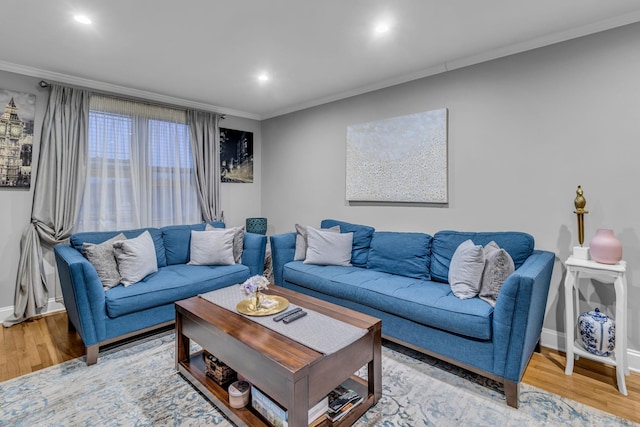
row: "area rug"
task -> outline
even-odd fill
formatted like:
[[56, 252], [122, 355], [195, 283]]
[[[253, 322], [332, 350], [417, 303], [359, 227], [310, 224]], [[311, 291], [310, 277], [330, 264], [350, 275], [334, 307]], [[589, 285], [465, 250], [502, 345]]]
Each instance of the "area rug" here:
[[[174, 370], [174, 333], [167, 332], [102, 352], [97, 365], [87, 367], [83, 357], [8, 381], [0, 383], [0, 426], [233, 426], [226, 418]], [[636, 424], [525, 384], [521, 384], [521, 402], [518, 411], [505, 405], [501, 386], [492, 381], [416, 352], [385, 342], [383, 349], [383, 398], [357, 422], [355, 426], [493, 426], [615, 426]]]

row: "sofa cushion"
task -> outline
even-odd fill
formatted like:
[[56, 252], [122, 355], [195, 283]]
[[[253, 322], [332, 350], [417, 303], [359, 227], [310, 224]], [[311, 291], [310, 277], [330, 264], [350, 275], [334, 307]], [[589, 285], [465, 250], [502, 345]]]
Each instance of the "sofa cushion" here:
[[[308, 246], [308, 229], [313, 227], [303, 225], [295, 224], [296, 234], [296, 241], [294, 259], [296, 261], [304, 261], [306, 257], [306, 253]], [[340, 233], [340, 226], [336, 226], [326, 229], [322, 230]]]
[[353, 232], [353, 243], [351, 261], [352, 265], [356, 267], [366, 267], [371, 240], [374, 232], [374, 228], [369, 226], [353, 224], [346, 222], [330, 219], [326, 219], [321, 222], [321, 228], [330, 228], [339, 225], [341, 233]]
[[430, 267], [431, 279], [437, 281], [447, 283], [449, 267], [453, 255], [458, 246], [467, 239], [471, 239], [474, 244], [483, 246], [493, 241], [508, 252], [513, 260], [516, 269], [520, 267], [533, 252], [534, 246], [534, 240], [532, 236], [526, 233], [520, 232], [463, 232], [446, 230], [437, 232], [433, 237], [431, 262]]
[[87, 242], [82, 245], [82, 253], [94, 267], [102, 284], [104, 289], [107, 290], [119, 284], [121, 279], [113, 245], [117, 241], [126, 239], [125, 235], [121, 233], [116, 236], [102, 243], [96, 244]]
[[[241, 263], [242, 255], [244, 244], [244, 226], [239, 226], [237, 227], [233, 227], [228, 229], [234, 231], [233, 248], [233, 254], [235, 263]], [[211, 224], [207, 223], [205, 227], [205, 231], [214, 231], [221, 227], [215, 227]]]
[[183, 264], [165, 267], [150, 275], [134, 286], [125, 287], [117, 286], [105, 292], [107, 315], [112, 318], [167, 304], [213, 290], [243, 282], [250, 277], [249, 268], [241, 264], [236, 264], [228, 266], [192, 266]]
[[191, 231], [190, 256], [189, 265], [232, 265], [236, 263], [234, 257], [234, 238], [237, 230], [232, 229], [218, 229], [218, 231], [205, 229], [205, 231]]
[[139, 236], [135, 238], [123, 240], [117, 240], [113, 245], [119, 271], [121, 278], [120, 282], [125, 286], [128, 286], [137, 283], [150, 274], [154, 273], [158, 270], [155, 253], [155, 249], [152, 238], [147, 230]]
[[135, 238], [142, 234], [144, 231], [148, 231], [150, 234], [154, 243], [158, 268], [168, 265], [165, 253], [165, 248], [161, 229], [155, 228], [142, 228], [140, 229], [136, 229], [121, 231], [91, 232], [81, 232], [73, 234], [70, 239], [70, 244], [77, 250], [81, 252], [83, 243], [102, 243], [122, 233], [129, 239]]
[[479, 293], [485, 262], [484, 249], [481, 245], [476, 245], [470, 240], [466, 240], [458, 246], [452, 258], [449, 270], [448, 281], [455, 296], [461, 299], [466, 299], [476, 297]]
[[429, 267], [432, 236], [423, 233], [403, 232], [374, 232], [372, 239], [366, 267], [369, 269], [378, 271], [426, 280], [430, 280]]
[[340, 233], [333, 231], [325, 231], [319, 230], [309, 227], [307, 230], [307, 242], [308, 246], [304, 263], [310, 264], [350, 266], [351, 254], [353, 239], [353, 233]]
[[492, 326], [493, 308], [478, 298], [462, 300], [455, 297], [448, 284], [427, 281], [354, 267], [308, 265], [298, 261], [285, 263], [283, 275], [285, 281], [335, 297], [355, 302], [432, 327], [482, 340], [492, 339]]
[[[204, 231], [205, 227], [205, 223], [188, 225], [166, 226], [161, 228], [162, 237], [166, 254], [166, 265], [185, 264], [190, 260], [190, 246], [191, 230]], [[226, 228], [223, 222], [212, 222], [210, 224], [217, 228]]]
[[495, 307], [497, 297], [504, 282], [515, 270], [514, 263], [510, 256], [505, 250], [500, 248], [496, 243], [492, 241], [484, 247], [485, 257], [485, 264], [479, 293], [479, 297], [483, 300]]

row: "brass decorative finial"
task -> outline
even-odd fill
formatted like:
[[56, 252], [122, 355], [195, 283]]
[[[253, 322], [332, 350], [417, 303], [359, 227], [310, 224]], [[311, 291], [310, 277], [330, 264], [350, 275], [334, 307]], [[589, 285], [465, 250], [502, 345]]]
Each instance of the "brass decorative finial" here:
[[578, 240], [581, 247], [584, 241], [584, 214], [590, 213], [584, 209], [586, 204], [586, 200], [583, 195], [583, 190], [579, 184], [576, 191], [576, 197], [574, 203], [576, 209], [573, 213], [577, 214], [578, 226]]

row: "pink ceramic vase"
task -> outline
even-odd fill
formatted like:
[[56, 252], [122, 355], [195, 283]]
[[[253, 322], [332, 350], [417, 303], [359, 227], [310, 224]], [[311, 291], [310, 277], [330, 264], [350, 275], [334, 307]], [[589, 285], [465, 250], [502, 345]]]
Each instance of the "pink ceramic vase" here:
[[591, 257], [594, 261], [605, 264], [617, 264], [622, 258], [622, 247], [620, 242], [614, 235], [612, 229], [598, 229], [596, 235], [591, 239], [589, 247]]

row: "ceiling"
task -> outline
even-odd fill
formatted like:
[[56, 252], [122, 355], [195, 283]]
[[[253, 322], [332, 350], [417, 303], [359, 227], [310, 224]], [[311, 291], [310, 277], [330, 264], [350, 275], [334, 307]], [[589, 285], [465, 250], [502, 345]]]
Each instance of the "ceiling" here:
[[[257, 119], [263, 119], [480, 62], [640, 21], [640, 1], [636, 0], [483, 0], [447, 0], [155, 0], [6, 0], [2, 2], [3, 23], [0, 27], [0, 69], [40, 78], [164, 102]], [[80, 12], [93, 20], [91, 25], [83, 25], [73, 19]], [[380, 35], [373, 30], [380, 21], [388, 22], [389, 31]], [[269, 81], [258, 81], [260, 73], [268, 73]]]

